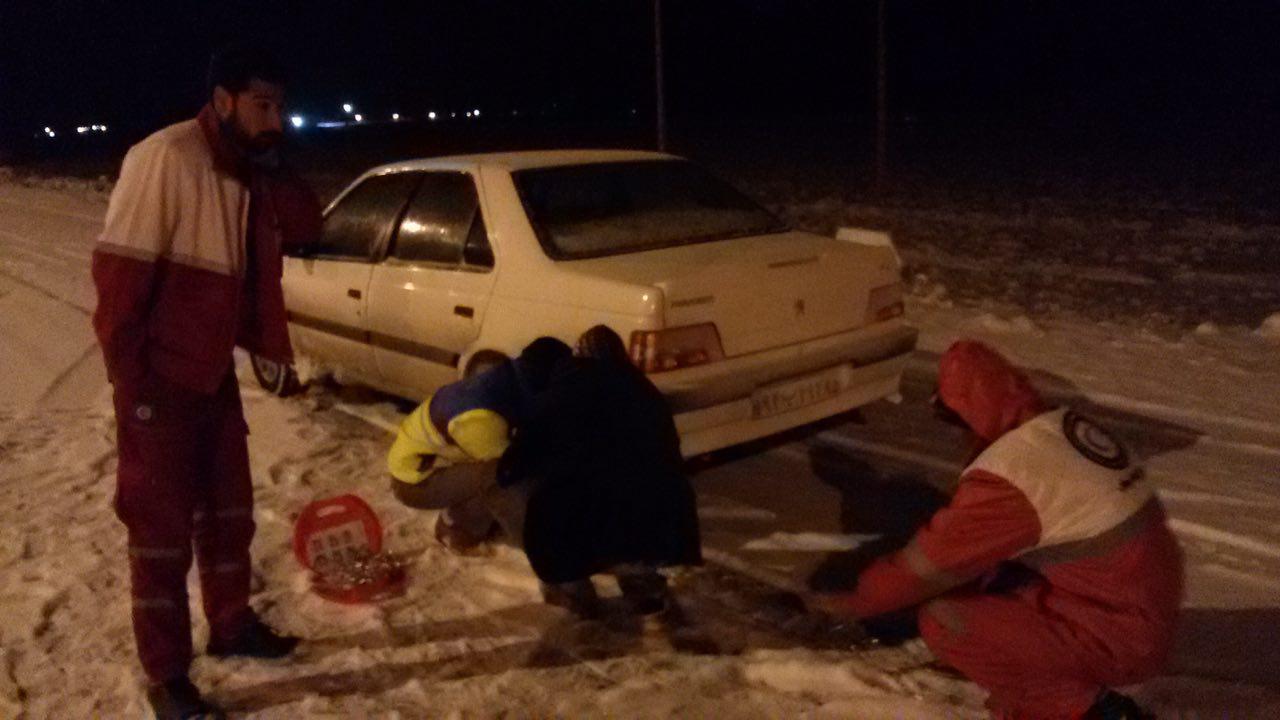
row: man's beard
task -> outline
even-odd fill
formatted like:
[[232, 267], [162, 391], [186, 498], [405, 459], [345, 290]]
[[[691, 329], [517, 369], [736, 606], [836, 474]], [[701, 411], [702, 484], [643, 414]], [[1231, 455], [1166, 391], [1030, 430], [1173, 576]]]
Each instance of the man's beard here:
[[269, 167], [274, 167], [278, 162], [278, 148], [283, 137], [283, 133], [272, 131], [265, 131], [253, 136], [249, 136], [236, 120], [234, 113], [220, 123], [223, 136], [229, 139], [251, 164]]

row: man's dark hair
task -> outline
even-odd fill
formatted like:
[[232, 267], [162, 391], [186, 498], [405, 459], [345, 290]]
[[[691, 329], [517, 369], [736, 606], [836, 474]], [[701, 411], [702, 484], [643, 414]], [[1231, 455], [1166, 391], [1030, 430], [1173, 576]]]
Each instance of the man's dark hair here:
[[604, 325], [597, 325], [584, 332], [578, 340], [578, 351], [581, 356], [618, 364], [630, 364], [630, 358], [626, 347], [620, 336], [616, 332]]
[[246, 90], [252, 79], [283, 85], [286, 79], [283, 67], [274, 55], [260, 47], [241, 44], [227, 45], [213, 54], [209, 66], [207, 80], [207, 91], [211, 97], [216, 87], [221, 87], [234, 94]]
[[525, 347], [514, 363], [518, 379], [524, 392], [529, 393], [537, 393], [546, 390], [552, 379], [556, 374], [566, 369], [567, 364], [572, 362], [572, 350], [568, 345], [558, 339], [544, 336], [535, 340]]

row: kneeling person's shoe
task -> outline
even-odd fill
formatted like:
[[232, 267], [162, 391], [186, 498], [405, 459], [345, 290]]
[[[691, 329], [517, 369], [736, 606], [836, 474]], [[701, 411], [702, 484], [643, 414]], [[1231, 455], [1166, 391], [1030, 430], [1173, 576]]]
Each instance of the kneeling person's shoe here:
[[147, 690], [147, 698], [157, 720], [225, 720], [226, 715], [221, 709], [205, 700], [187, 677], [183, 676], [163, 683], [149, 686]]
[[544, 600], [547, 604], [565, 608], [581, 619], [588, 620], [597, 619], [603, 615], [603, 608], [599, 597], [593, 584], [589, 578], [584, 580], [561, 583], [542, 583], [541, 589]]
[[629, 612], [638, 615], [652, 615], [664, 612], [670, 603], [669, 591], [666, 578], [656, 571], [651, 570], [635, 573], [621, 573], [616, 576], [618, 584]]
[[1111, 690], [1106, 690], [1098, 698], [1084, 716], [1084, 720], [1154, 720], [1155, 716], [1145, 711], [1131, 698]]
[[279, 634], [272, 629], [255, 616], [237, 635], [229, 639], [211, 639], [206, 652], [213, 657], [230, 657], [234, 656], [267, 659], [275, 659], [282, 658], [292, 653], [299, 643], [299, 638]]
[[450, 551], [459, 555], [470, 555], [481, 551], [486, 542], [494, 538], [498, 533], [499, 528], [496, 522], [491, 523], [485, 531], [478, 533], [451, 519], [447, 512], [442, 512], [437, 519], [434, 531], [436, 539]]

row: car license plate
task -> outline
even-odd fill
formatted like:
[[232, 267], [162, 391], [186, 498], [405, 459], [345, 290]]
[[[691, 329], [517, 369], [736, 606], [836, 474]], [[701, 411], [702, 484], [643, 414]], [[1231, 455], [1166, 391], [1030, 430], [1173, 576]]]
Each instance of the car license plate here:
[[758, 389], [752, 394], [752, 414], [755, 419], [773, 416], [818, 403], [836, 396], [847, 388], [847, 369], [844, 365], [813, 374]]

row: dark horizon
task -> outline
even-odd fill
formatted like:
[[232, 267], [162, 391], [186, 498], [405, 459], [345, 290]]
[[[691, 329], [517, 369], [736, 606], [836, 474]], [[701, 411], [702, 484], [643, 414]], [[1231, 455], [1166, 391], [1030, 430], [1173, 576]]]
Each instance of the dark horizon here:
[[[272, 46], [291, 71], [290, 100], [301, 114], [333, 113], [348, 101], [377, 115], [472, 106], [532, 111], [552, 104], [603, 117], [621, 117], [631, 110], [651, 121], [653, 104], [652, 7], [650, 0], [617, 0], [611, 3], [490, 0], [439, 3], [412, 10], [379, 3], [144, 2], [125, 5], [102, 0], [6, 3], [0, 14], [0, 126], [19, 135], [36, 135], [45, 124], [67, 128], [98, 123], [155, 127], [192, 114], [204, 100], [203, 75], [210, 51], [228, 40], [242, 38]], [[918, 117], [991, 117], [1028, 123], [1145, 122], [1154, 133], [1188, 124], [1267, 124], [1280, 107], [1280, 6], [1246, 2], [1165, 4], [1007, 0], [936, 7], [924, 0], [889, 0], [890, 106], [896, 120]], [[664, 2], [669, 113], [674, 117], [812, 117], [871, 114], [874, 100], [875, 2], [757, 0], [689, 2]]]

